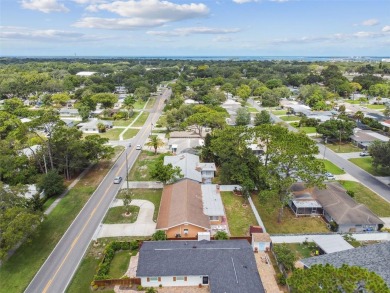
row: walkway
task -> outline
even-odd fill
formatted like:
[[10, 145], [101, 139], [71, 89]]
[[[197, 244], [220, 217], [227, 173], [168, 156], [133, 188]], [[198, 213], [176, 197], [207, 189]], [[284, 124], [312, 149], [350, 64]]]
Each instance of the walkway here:
[[265, 252], [260, 251], [260, 252], [254, 254], [256, 262], [257, 267], [261, 278], [261, 281], [264, 287], [266, 293], [267, 292], [278, 293], [284, 292], [280, 290], [278, 285], [276, 281], [276, 274], [273, 266], [268, 256]]
[[[155, 209], [154, 204], [149, 201], [145, 200], [140, 200], [136, 199], [131, 201], [131, 205], [140, 207], [139, 213], [137, 219], [134, 223], [124, 224], [100, 224], [94, 239], [106, 237], [134, 236], [151, 236], [155, 232], [156, 224], [153, 220], [154, 210]], [[119, 199], [114, 199], [110, 207], [123, 206], [123, 200]]]

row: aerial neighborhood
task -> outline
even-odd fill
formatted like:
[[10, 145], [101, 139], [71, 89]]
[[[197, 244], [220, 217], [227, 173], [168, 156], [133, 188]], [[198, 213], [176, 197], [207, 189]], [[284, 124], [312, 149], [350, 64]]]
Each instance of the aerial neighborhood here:
[[0, 292], [209, 292], [213, 293], [294, 292], [390, 292], [390, 95], [390, 63], [385, 60], [315, 60], [310, 62], [279, 60], [207, 60], [143, 58], [99, 58], [37, 59], [1, 57], [0, 69]]

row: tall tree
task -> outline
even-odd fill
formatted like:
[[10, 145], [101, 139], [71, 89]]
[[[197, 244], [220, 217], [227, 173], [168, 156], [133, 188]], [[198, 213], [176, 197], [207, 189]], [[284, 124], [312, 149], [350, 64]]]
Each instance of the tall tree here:
[[254, 125], [257, 126], [264, 124], [271, 124], [272, 122], [272, 121], [271, 117], [268, 111], [264, 110], [263, 109], [260, 113], [256, 113], [254, 120]]
[[150, 92], [148, 88], [142, 86], [142, 87], [137, 88], [134, 93], [134, 95], [137, 99], [141, 99], [145, 101], [147, 101], [150, 95]]
[[237, 110], [236, 121], [236, 125], [241, 125], [241, 126], [250, 124], [250, 114], [247, 108], [243, 107], [242, 107]]
[[155, 154], [157, 154], [157, 149], [164, 146], [165, 145], [164, 142], [157, 136], [155, 135], [150, 137], [150, 141], [147, 143], [146, 144], [146, 145], [154, 148]]

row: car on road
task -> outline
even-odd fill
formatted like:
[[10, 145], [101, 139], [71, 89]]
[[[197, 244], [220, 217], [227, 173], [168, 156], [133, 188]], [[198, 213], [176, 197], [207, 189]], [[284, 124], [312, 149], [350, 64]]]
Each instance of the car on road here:
[[136, 148], [136, 150], [141, 150], [142, 148], [142, 146], [141, 145], [137, 145]]
[[329, 180], [335, 180], [336, 179], [334, 175], [332, 173], [328, 172], [326, 172], [325, 175], [326, 179]]
[[360, 152], [359, 156], [363, 157], [371, 155], [366, 151], [362, 151], [364, 152]]
[[118, 176], [114, 178], [114, 182], [112, 183], [117, 184], [118, 184], [122, 181], [122, 177]]

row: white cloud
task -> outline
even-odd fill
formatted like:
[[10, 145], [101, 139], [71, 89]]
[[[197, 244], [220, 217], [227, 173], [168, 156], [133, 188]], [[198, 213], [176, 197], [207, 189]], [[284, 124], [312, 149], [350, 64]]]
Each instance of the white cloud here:
[[260, 0], [234, 0], [232, 1], [238, 4], [243, 4], [253, 2], [257, 2]]
[[42, 41], [53, 42], [79, 42], [96, 41], [103, 40], [108, 38], [104, 36], [100, 36], [86, 35], [82, 33], [71, 31], [66, 31], [49, 29], [43, 30], [35, 30], [24, 27], [8, 27], [2, 26], [0, 33], [0, 39], [4, 39], [25, 40]]
[[65, 5], [57, 2], [59, 1], [55, 0], [22, 0], [21, 4], [22, 8], [26, 9], [35, 10], [46, 13], [55, 12], [68, 12], [69, 10], [68, 8], [64, 6]]
[[390, 32], [390, 27], [388, 24], [387, 26], [385, 26], [382, 28], [382, 32]]
[[362, 25], [367, 26], [374, 26], [379, 24], [379, 21], [376, 19], [368, 19], [364, 21], [363, 20]]
[[236, 33], [240, 31], [241, 30], [237, 28], [229, 29], [224, 29], [205, 27], [191, 27], [187, 28], [180, 28], [169, 31], [148, 31], [147, 34], [159, 36], [186, 36], [194, 34], [225, 34]]
[[103, 3], [107, 1], [103, 0], [72, 0], [72, 1], [77, 3], [80, 4], [90, 4]]
[[230, 42], [234, 40], [230, 37], [224, 36], [218, 36], [212, 40], [215, 42]]
[[208, 16], [209, 11], [208, 7], [202, 3], [178, 4], [166, 1], [154, 0], [149, 0], [137, 1], [132, 0], [128, 1], [117, 1], [110, 3], [88, 5], [87, 10], [91, 12], [106, 11], [116, 14], [123, 18], [114, 18], [86, 17], [81, 19], [73, 25], [77, 27], [97, 28], [112, 29], [133, 29], [147, 27], [152, 27], [161, 26], [167, 23]]

